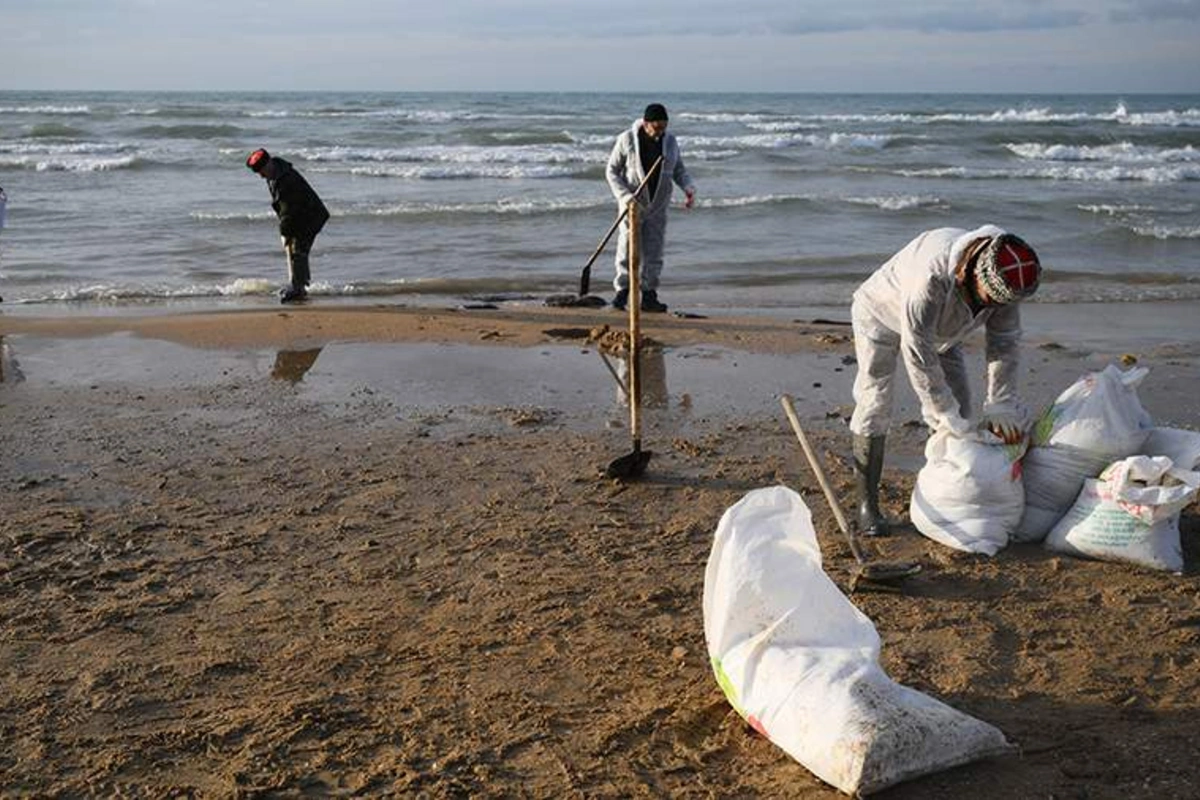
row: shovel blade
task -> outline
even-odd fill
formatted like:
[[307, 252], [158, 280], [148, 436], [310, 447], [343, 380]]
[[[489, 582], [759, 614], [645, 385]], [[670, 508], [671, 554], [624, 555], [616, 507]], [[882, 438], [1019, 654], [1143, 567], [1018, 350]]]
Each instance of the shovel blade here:
[[619, 457], [610, 462], [606, 468], [605, 473], [606, 477], [622, 480], [628, 480], [640, 477], [644, 472], [653, 454], [651, 451], [636, 449], [630, 453]]
[[871, 583], [898, 583], [909, 577], [916, 575], [921, 571], [921, 564], [906, 563], [869, 563], [861, 566], [856, 577], [859, 581]]
[[850, 580], [849, 589], [851, 593], [860, 592], [901, 592], [905, 579], [922, 571], [919, 564], [867, 564], [855, 571]]

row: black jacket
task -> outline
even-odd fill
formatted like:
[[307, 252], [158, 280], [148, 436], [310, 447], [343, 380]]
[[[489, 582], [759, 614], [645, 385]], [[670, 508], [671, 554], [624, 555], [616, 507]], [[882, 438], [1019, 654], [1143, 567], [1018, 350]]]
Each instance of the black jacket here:
[[279, 218], [281, 235], [288, 238], [303, 237], [315, 237], [329, 218], [329, 212], [317, 194], [298, 171], [286, 160], [274, 156], [273, 161], [276, 166], [276, 177], [267, 181], [272, 198], [272, 207]]

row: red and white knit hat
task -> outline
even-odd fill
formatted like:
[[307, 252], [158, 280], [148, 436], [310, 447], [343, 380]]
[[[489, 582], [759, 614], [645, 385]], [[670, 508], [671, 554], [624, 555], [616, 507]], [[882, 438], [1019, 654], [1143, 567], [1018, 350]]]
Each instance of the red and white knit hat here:
[[1033, 294], [1039, 286], [1041, 267], [1037, 255], [1029, 245], [1017, 236], [1006, 233], [992, 239], [978, 257], [976, 269], [979, 277], [993, 301], [1000, 304], [1006, 304]]

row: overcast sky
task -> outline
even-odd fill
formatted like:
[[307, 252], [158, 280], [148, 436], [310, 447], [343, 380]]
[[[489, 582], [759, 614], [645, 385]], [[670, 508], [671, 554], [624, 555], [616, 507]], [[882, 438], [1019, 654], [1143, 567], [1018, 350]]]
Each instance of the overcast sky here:
[[1200, 0], [619, 0], [325, 0], [0, 0], [0, 89], [233, 89], [739, 91], [1200, 92]]

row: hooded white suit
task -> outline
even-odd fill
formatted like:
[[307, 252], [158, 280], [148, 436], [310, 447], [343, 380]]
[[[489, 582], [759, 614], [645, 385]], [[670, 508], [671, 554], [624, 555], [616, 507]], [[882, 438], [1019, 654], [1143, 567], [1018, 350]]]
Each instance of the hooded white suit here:
[[858, 369], [853, 390], [855, 409], [849, 426], [855, 435], [880, 436], [887, 434], [892, 404], [892, 383], [898, 356], [902, 356], [925, 421], [933, 430], [949, 429], [961, 434], [968, 431], [972, 405], [961, 345], [968, 334], [983, 325], [986, 331], [987, 392], [984, 414], [1017, 413], [1016, 386], [1021, 329], [1018, 303], [986, 307], [975, 314], [954, 276], [966, 248], [977, 239], [1004, 234], [1004, 230], [990, 225], [971, 231], [944, 227], [922, 233], [886, 262], [853, 295], [852, 318]]
[[[667, 213], [673, 191], [673, 182], [685, 191], [694, 190], [694, 184], [684, 165], [676, 138], [669, 132], [664, 134], [662, 142], [662, 161], [656, 192], [650, 197], [645, 189], [639, 199], [639, 236], [641, 248], [640, 273], [641, 288], [646, 291], [657, 290], [663, 263], [663, 253], [667, 221]], [[628, 129], [619, 135], [607, 163], [606, 178], [620, 210], [624, 210], [644, 177], [638, 141], [638, 131], [642, 125], [640, 118]], [[615, 261], [616, 273], [613, 286], [618, 290], [628, 287], [628, 220], [620, 225]]]

